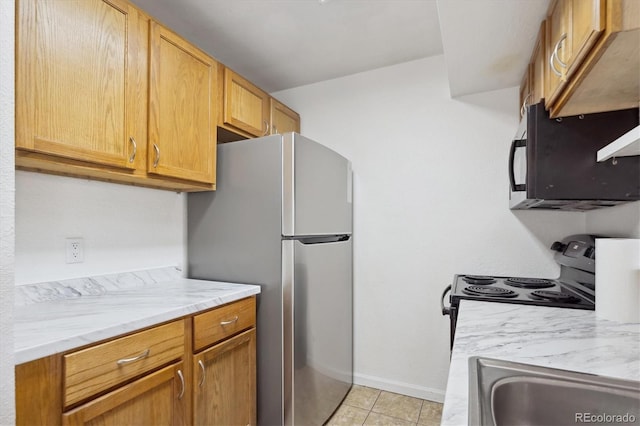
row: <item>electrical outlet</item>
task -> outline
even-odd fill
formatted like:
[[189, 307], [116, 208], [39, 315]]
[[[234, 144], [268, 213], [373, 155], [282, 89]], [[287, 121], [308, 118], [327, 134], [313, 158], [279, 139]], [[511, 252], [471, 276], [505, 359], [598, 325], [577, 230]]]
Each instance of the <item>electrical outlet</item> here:
[[82, 263], [84, 260], [84, 246], [82, 238], [66, 238], [66, 263]]

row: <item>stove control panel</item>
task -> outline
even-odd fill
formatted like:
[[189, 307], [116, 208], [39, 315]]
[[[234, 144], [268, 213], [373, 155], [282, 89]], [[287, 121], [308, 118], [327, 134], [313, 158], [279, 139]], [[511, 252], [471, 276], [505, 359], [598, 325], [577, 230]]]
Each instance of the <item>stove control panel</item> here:
[[595, 268], [595, 236], [591, 235], [574, 235], [566, 238], [561, 241], [557, 241], [552, 244], [551, 249], [555, 251], [555, 259], [559, 264], [584, 271], [588, 271], [594, 274]]
[[564, 255], [575, 258], [586, 255], [587, 250], [592, 247], [580, 241], [571, 241], [566, 247], [564, 251]]

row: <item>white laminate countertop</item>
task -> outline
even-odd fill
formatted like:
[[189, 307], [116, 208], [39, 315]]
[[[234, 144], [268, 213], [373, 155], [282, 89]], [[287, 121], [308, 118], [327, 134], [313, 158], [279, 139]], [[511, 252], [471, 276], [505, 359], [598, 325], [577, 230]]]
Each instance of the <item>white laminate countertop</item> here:
[[640, 381], [640, 324], [624, 324], [597, 318], [594, 311], [534, 306], [503, 303], [462, 300], [459, 311], [442, 418], [441, 426], [468, 425], [468, 357], [481, 356], [530, 364]]
[[191, 314], [260, 293], [260, 286], [178, 278], [161, 282], [145, 283], [142, 287], [114, 289], [95, 295], [84, 295], [63, 299], [43, 301], [16, 307], [14, 315], [15, 363], [19, 364], [96, 342]]

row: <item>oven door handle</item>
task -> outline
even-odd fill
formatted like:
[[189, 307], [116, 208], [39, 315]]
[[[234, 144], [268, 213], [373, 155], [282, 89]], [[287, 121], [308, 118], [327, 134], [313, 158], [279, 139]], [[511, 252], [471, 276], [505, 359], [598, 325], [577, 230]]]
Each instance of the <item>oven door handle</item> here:
[[524, 191], [526, 190], [526, 184], [515, 184], [515, 173], [514, 168], [515, 152], [516, 148], [526, 147], [526, 139], [513, 139], [510, 149], [509, 156], [509, 178], [510, 182], [511, 192]]
[[442, 295], [441, 300], [441, 305], [442, 315], [450, 315], [451, 310], [451, 306], [445, 307], [444, 302], [444, 300], [446, 296], [451, 290], [452, 286], [448, 285], [445, 289]]

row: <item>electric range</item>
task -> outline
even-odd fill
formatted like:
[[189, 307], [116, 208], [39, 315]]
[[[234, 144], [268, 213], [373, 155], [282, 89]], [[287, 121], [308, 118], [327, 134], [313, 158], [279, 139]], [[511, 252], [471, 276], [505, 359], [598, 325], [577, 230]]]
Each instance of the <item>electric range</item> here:
[[[595, 310], [595, 235], [572, 235], [558, 242], [554, 242], [551, 248], [555, 252], [554, 259], [560, 264], [561, 272], [557, 279], [495, 276], [464, 274], [456, 274], [451, 285], [447, 286], [443, 292], [441, 306], [443, 315], [449, 315], [451, 320], [450, 336], [452, 347], [455, 333], [455, 327], [459, 310], [460, 300], [472, 300], [578, 309]], [[450, 293], [450, 306], [444, 307], [444, 301], [447, 293]]]

